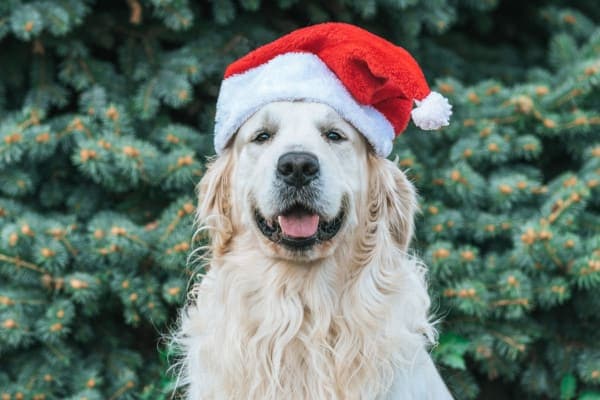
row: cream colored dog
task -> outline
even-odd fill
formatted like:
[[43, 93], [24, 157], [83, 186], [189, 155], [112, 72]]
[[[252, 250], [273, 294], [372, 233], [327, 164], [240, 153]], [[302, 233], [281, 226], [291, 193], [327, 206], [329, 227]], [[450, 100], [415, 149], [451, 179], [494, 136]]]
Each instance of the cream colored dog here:
[[190, 304], [184, 309], [177, 340], [182, 348], [181, 383], [187, 386], [187, 399], [340, 399], [452, 399], [426, 351], [435, 334], [427, 314], [430, 303], [425, 284], [425, 267], [406, 252], [413, 232], [413, 217], [416, 207], [414, 188], [394, 163], [373, 154], [363, 136], [327, 105], [303, 102], [276, 102], [264, 106], [243, 124], [222, 155], [212, 163], [199, 185], [198, 224], [209, 236], [207, 274], [192, 291]]

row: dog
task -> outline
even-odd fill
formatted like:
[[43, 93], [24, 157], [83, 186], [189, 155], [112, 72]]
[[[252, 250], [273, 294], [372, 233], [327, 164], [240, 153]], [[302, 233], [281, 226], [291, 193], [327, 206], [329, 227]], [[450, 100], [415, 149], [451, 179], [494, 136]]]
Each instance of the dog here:
[[375, 155], [363, 135], [327, 104], [304, 101], [275, 101], [263, 106], [243, 123], [222, 154], [211, 163], [199, 184], [198, 233], [208, 236], [205, 276], [189, 293], [189, 303], [182, 312], [176, 340], [182, 352], [179, 380], [186, 388], [187, 400], [224, 399], [363, 399], [442, 400], [453, 399], [426, 350], [435, 341], [435, 330], [428, 317], [430, 301], [426, 288], [426, 267], [407, 251], [413, 232], [413, 216], [417, 209], [415, 188], [394, 162]]

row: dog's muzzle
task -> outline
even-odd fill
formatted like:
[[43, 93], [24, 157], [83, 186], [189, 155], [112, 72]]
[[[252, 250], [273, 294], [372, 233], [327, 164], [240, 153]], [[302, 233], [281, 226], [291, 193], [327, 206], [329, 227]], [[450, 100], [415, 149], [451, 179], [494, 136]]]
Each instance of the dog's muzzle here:
[[276, 174], [275, 191], [279, 210], [268, 216], [263, 215], [257, 206], [254, 213], [257, 225], [262, 234], [274, 243], [280, 244], [292, 250], [302, 250], [331, 239], [337, 234], [343, 224], [345, 213], [343, 204], [335, 217], [327, 217], [324, 212], [320, 212], [322, 208], [320, 201], [322, 187], [319, 183], [320, 167], [318, 158], [313, 153], [296, 151], [286, 153], [279, 157], [276, 167]]

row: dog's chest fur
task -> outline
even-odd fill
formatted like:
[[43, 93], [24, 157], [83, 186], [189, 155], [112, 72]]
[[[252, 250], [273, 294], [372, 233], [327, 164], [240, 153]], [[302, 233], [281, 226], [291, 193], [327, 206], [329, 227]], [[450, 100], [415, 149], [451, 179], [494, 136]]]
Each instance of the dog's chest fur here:
[[[414, 327], [397, 318], [398, 312], [414, 313], [415, 309], [428, 306], [419, 304], [422, 293], [410, 300], [410, 290], [402, 296], [400, 289], [414, 280], [404, 267], [382, 272], [380, 267], [376, 269], [363, 268], [356, 277], [339, 276], [351, 272], [351, 268], [338, 265], [341, 260], [332, 259], [320, 265], [306, 266], [290, 265], [285, 262], [266, 262], [259, 254], [250, 250], [232, 253], [212, 262], [213, 266], [196, 291], [196, 304], [188, 308], [181, 332], [188, 337], [181, 342], [185, 348], [189, 399], [383, 399], [394, 379], [394, 372], [402, 362], [410, 363], [415, 357], [416, 351], [423, 348], [423, 335]], [[395, 291], [386, 286], [387, 282], [396, 282]], [[413, 295], [420, 282], [411, 282]]]

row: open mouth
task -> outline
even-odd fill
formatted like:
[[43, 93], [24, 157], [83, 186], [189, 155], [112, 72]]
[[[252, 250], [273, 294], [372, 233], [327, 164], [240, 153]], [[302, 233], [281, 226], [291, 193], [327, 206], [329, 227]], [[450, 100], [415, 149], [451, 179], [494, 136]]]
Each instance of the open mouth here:
[[344, 216], [344, 208], [342, 208], [336, 217], [328, 221], [324, 220], [317, 212], [301, 204], [297, 204], [287, 209], [272, 220], [267, 220], [256, 208], [255, 213], [255, 218], [258, 226], [263, 235], [273, 242], [280, 244], [295, 250], [302, 250], [317, 244], [331, 239], [337, 234], [343, 224]]

